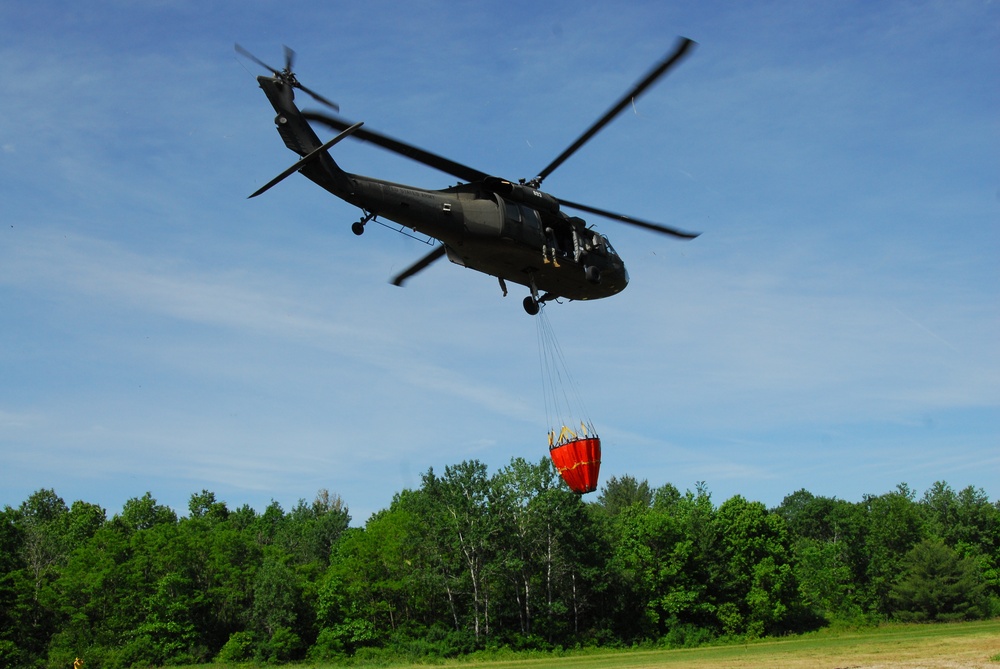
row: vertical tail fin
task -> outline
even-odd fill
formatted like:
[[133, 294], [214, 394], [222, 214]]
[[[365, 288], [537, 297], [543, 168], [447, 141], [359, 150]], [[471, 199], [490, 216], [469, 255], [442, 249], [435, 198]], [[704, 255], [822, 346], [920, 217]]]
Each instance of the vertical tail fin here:
[[349, 177], [324, 150], [357, 129], [359, 123], [324, 145], [295, 104], [293, 88], [280, 78], [260, 76], [256, 79], [276, 112], [275, 122], [278, 132], [286, 146], [302, 158], [295, 167], [258, 192], [262, 192], [295, 171], [301, 171], [305, 176], [333, 194], [340, 196], [350, 193], [352, 189]]

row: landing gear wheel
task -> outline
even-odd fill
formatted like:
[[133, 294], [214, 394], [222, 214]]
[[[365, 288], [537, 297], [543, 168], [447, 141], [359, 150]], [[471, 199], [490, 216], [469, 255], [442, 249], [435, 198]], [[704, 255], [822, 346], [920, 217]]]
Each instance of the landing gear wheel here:
[[534, 297], [529, 295], [523, 299], [523, 305], [524, 309], [529, 315], [534, 316], [538, 314], [540, 310], [540, 304]]
[[359, 236], [363, 234], [365, 230], [365, 224], [376, 217], [376, 213], [370, 213], [364, 210], [362, 210], [365, 215], [358, 221], [352, 224], [352, 231], [355, 235]]

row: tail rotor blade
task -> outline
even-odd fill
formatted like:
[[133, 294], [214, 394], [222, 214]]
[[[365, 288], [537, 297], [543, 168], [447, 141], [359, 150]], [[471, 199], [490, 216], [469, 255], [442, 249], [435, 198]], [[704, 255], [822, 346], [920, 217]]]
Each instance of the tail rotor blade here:
[[271, 72], [276, 76], [280, 75], [281, 72], [261, 60], [237, 43], [235, 45], [235, 50], [241, 55], [249, 59], [258, 65]]
[[293, 68], [296, 56], [295, 51], [287, 46], [283, 46], [285, 63], [285, 70], [279, 70], [265, 63], [236, 42], [235, 46], [236, 52], [267, 70], [290, 86], [301, 90], [309, 95], [319, 102], [339, 113], [339, 105], [301, 84], [293, 72]]

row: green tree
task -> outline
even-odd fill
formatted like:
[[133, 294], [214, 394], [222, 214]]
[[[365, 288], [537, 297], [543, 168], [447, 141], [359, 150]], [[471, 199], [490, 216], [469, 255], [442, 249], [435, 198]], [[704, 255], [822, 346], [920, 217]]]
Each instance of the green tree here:
[[16, 666], [40, 651], [40, 639], [27, 638], [34, 598], [34, 589], [27, 575], [23, 548], [23, 528], [20, 522], [20, 512], [6, 505], [0, 515], [0, 666]]
[[684, 541], [675, 551], [676, 559], [682, 562], [678, 567], [679, 578], [673, 595], [670, 600], [671, 614], [677, 620], [669, 632], [673, 644], [686, 645], [704, 636], [700, 630], [711, 631], [720, 594], [715, 586], [716, 582], [713, 564], [716, 560], [718, 545], [717, 527], [715, 522], [716, 510], [711, 500], [711, 495], [704, 482], [698, 482], [694, 491], [687, 490], [683, 497], [673, 485], [667, 484], [656, 490], [654, 496], [654, 509], [660, 510], [677, 519]]
[[61, 621], [60, 628], [48, 645], [48, 663], [55, 666], [70, 666], [77, 655], [85, 653], [91, 666], [117, 666], [114, 656], [126, 643], [128, 636], [139, 624], [142, 596], [141, 580], [130, 565], [133, 555], [131, 544], [132, 531], [122, 523], [112, 521], [101, 526], [92, 537], [72, 553], [53, 587], [53, 599]]
[[796, 599], [796, 586], [792, 569], [790, 548], [784, 520], [777, 513], [770, 513], [760, 502], [749, 502], [741, 496], [735, 496], [721, 505], [715, 516], [716, 533], [719, 539], [719, 580], [722, 584], [718, 618], [726, 634], [744, 634], [754, 637], [783, 632], [790, 627]]
[[191, 519], [205, 519], [216, 522], [221, 522], [226, 520], [229, 515], [229, 510], [224, 502], [217, 501], [215, 493], [203, 489], [201, 493], [193, 494], [190, 499], [189, 504], [189, 514]]
[[[802, 603], [814, 615], [826, 620], [840, 619], [844, 620], [855, 619], [861, 615], [862, 607], [857, 596], [859, 578], [866, 579], [867, 557], [862, 549], [867, 533], [867, 519], [858, 506], [836, 498], [818, 497], [803, 489], [787, 496], [775, 511], [784, 519], [788, 529], [794, 556], [794, 571]], [[803, 623], [814, 622], [804, 616]]]
[[285, 562], [285, 557], [280, 550], [274, 549], [264, 551], [263, 562], [256, 574], [253, 585], [254, 596], [251, 622], [254, 630], [260, 637], [260, 658], [269, 661], [288, 661], [303, 651], [301, 638], [294, 630], [298, 628], [301, 599], [301, 586], [295, 573]]
[[624, 508], [617, 518], [614, 558], [611, 564], [620, 577], [623, 590], [623, 618], [633, 622], [631, 629], [621, 629], [627, 635], [634, 638], [663, 636], [672, 624], [676, 624], [682, 614], [681, 610], [693, 591], [687, 587], [685, 574], [683, 568], [687, 557], [689, 544], [677, 519], [662, 511], [644, 508], [640, 505], [632, 505]]
[[43, 587], [54, 575], [61, 561], [65, 558], [71, 547], [68, 540], [68, 508], [63, 500], [50, 489], [43, 489], [34, 493], [21, 505], [18, 519], [23, 530], [21, 548], [22, 556], [34, 585], [35, 593], [34, 600], [38, 601]]
[[984, 490], [969, 486], [956, 493], [947, 483], [938, 481], [926, 492], [920, 502], [926, 514], [928, 536], [937, 537], [961, 556], [974, 559], [980, 567], [988, 593], [995, 598], [1000, 597], [1000, 506], [991, 504]]
[[332, 548], [345, 530], [349, 527], [351, 519], [348, 507], [340, 495], [331, 493], [326, 489], [320, 489], [317, 494], [311, 506], [314, 519], [309, 538], [312, 553], [321, 564], [328, 565], [330, 560]]
[[822, 621], [857, 619], [861, 614], [861, 608], [854, 599], [855, 581], [844, 548], [846, 542], [823, 541], [809, 538], [800, 538], [795, 541], [793, 550], [795, 557], [794, 575], [798, 584], [802, 605], [819, 619], [803, 619], [804, 623], [815, 625]]
[[879, 496], [866, 495], [862, 503], [867, 515], [868, 531], [863, 544], [867, 555], [867, 568], [864, 574], [867, 604], [870, 610], [878, 614], [888, 614], [890, 607], [888, 599], [894, 580], [902, 570], [902, 560], [911, 548], [924, 538], [924, 522], [923, 515], [915, 500], [915, 493], [905, 484], [899, 484], [896, 490]]
[[352, 528], [344, 532], [336, 544], [331, 563], [317, 592], [317, 620], [320, 631], [309, 655], [315, 659], [329, 659], [352, 653], [363, 647], [415, 644], [425, 653], [440, 657], [452, 655], [464, 644], [455, 642], [466, 635], [465, 624], [470, 615], [469, 582], [464, 556], [455, 553], [450, 523], [444, 522], [438, 502], [423, 489], [406, 490], [395, 496], [389, 508], [373, 515], [363, 528]]
[[[347, 598], [348, 604], [340, 604], [339, 611], [328, 608], [323, 611], [327, 627], [338, 629], [345, 647], [356, 648], [361, 643], [368, 645], [374, 642], [385, 643], [400, 626], [410, 623], [422, 607], [413, 590], [411, 579], [414, 555], [411, 546], [418, 530], [415, 518], [407, 510], [397, 507], [375, 513], [363, 529], [348, 533], [340, 544], [331, 573], [336, 579], [337, 586]], [[358, 636], [367, 625], [370, 633]]]
[[284, 518], [274, 539], [282, 544], [283, 549], [291, 558], [295, 565], [322, 571], [329, 565], [332, 546], [340, 535], [349, 526], [350, 518], [347, 506], [338, 495], [331, 495], [327, 490], [321, 489], [311, 505], [302, 498]]
[[14, 544], [19, 569], [12, 574], [8, 581], [15, 589], [14, 614], [17, 619], [17, 655], [23, 658], [37, 658], [42, 655], [50, 637], [57, 632], [60, 622], [52, 609], [54, 600], [52, 588], [73, 547], [69, 509], [62, 498], [50, 489], [41, 489], [29, 496], [9, 518], [14, 524], [14, 531], [10, 538], [17, 538]]
[[568, 492], [547, 458], [534, 463], [516, 457], [493, 476], [476, 460], [445, 468], [441, 477], [429, 469], [418, 489], [402, 491], [360, 528], [348, 528], [350, 517], [342, 499], [321, 489], [311, 505], [302, 500], [287, 513], [275, 501], [260, 514], [245, 505], [232, 510], [207, 489], [192, 495], [183, 518], [148, 494], [127, 501], [110, 522], [102, 507], [77, 500], [69, 507], [53, 490], [39, 490], [17, 507], [0, 511], [0, 667], [69, 666], [77, 655], [85, 656], [89, 669], [200, 663], [211, 658], [228, 663], [302, 660], [329, 661], [359, 652], [398, 658], [449, 657], [486, 647], [549, 648], [584, 643], [658, 642], [673, 645], [698, 644], [717, 634], [757, 636], [798, 631], [812, 622], [864, 616], [933, 621], [979, 617], [1000, 611], [1000, 507], [972, 486], [958, 491], [939, 481], [918, 500], [907, 486], [853, 503], [796, 490], [773, 511], [737, 495], [716, 509], [703, 483], [683, 494], [670, 483], [656, 489], [627, 475], [612, 480], [596, 503]]
[[[594, 549], [598, 545], [592, 520], [579, 496], [566, 489], [548, 457], [533, 464], [521, 458], [514, 458], [508, 466], [500, 470], [491, 480], [490, 509], [495, 529], [488, 569], [489, 581], [496, 594], [492, 599], [498, 603], [494, 628], [516, 629], [517, 635], [508, 634], [516, 643], [532, 646], [568, 642], [578, 634], [592, 612], [594, 586], [602, 570]], [[507, 602], [516, 604], [516, 609], [503, 604]]]
[[254, 597], [253, 584], [263, 559], [263, 547], [255, 541], [255, 535], [252, 529], [256, 515], [252, 509], [244, 507], [229, 513], [224, 522], [214, 522], [210, 519], [190, 518], [184, 527], [192, 536], [192, 540], [201, 552], [201, 562], [195, 574], [197, 585], [206, 595], [210, 613], [203, 627], [205, 643], [214, 654], [236, 633], [244, 632], [251, 627]]
[[608, 530], [612, 535], [613, 603], [608, 607], [615, 611], [611, 624], [617, 635], [626, 639], [665, 638], [671, 644], [685, 645], [707, 634], [714, 628], [717, 594], [712, 588], [711, 564], [716, 550], [715, 510], [709, 493], [703, 484], [681, 496], [675, 487], [668, 484], [654, 492], [652, 508], [641, 503], [628, 505], [611, 523]]
[[426, 519], [431, 525], [431, 530], [444, 549], [459, 558], [464, 575], [464, 584], [448, 596], [453, 597], [464, 591], [471, 595], [467, 615], [467, 623], [477, 641], [490, 634], [490, 591], [487, 585], [485, 568], [489, 559], [495, 527], [489, 512], [488, 500], [490, 484], [486, 466], [478, 461], [466, 461], [454, 466], [446, 466], [442, 477], [436, 477], [431, 469], [423, 476], [423, 488], [433, 509]]
[[906, 555], [902, 563], [902, 572], [890, 591], [890, 599], [895, 616], [902, 620], [927, 621], [949, 621], [982, 617], [985, 613], [984, 586], [977, 563], [972, 558], [961, 558], [958, 553], [939, 540], [925, 540], [914, 546]]
[[[54, 589], [64, 623], [49, 645], [49, 663], [68, 664], [85, 649], [92, 665], [114, 667], [148, 664], [192, 663], [205, 660], [212, 654], [211, 641], [214, 624], [206, 577], [206, 536], [197, 530], [197, 521], [178, 521], [174, 511], [158, 503], [150, 494], [127, 501], [121, 513], [100, 527], [74, 550]], [[93, 518], [93, 510], [82, 510], [80, 518]]]
[[405, 522], [415, 524], [416, 530], [412, 536], [412, 555], [409, 559], [415, 567], [416, 587], [423, 600], [420, 609], [429, 612], [425, 622], [447, 630], [453, 646], [473, 648], [476, 639], [470, 624], [468, 626], [470, 604], [468, 595], [470, 591], [466, 561], [455, 549], [454, 522], [448, 519], [439, 494], [433, 487], [438, 480], [429, 470], [420, 489], [404, 491], [395, 497], [389, 510], [405, 512]]
[[647, 480], [638, 481], [635, 477], [626, 474], [621, 477], [612, 476], [604, 483], [597, 499], [597, 504], [603, 508], [609, 515], [616, 516], [628, 507], [637, 504], [644, 508], [650, 507], [653, 501], [653, 493]]
[[132, 498], [126, 501], [121, 512], [114, 520], [122, 524], [130, 530], [137, 531], [149, 529], [160, 524], [172, 524], [177, 522], [177, 517], [175, 512], [167, 506], [161, 505], [153, 498], [151, 493], [147, 491], [141, 498]]
[[498, 527], [492, 567], [497, 580], [504, 586], [507, 596], [500, 599], [515, 603], [517, 623], [519, 633], [526, 637], [533, 634], [534, 620], [539, 608], [537, 601], [544, 601], [547, 593], [545, 579], [544, 566], [538, 558], [544, 551], [546, 538], [545, 521], [538, 517], [539, 507], [533, 503], [540, 491], [557, 485], [543, 464], [537, 467], [522, 458], [515, 458], [492, 479], [490, 510]]

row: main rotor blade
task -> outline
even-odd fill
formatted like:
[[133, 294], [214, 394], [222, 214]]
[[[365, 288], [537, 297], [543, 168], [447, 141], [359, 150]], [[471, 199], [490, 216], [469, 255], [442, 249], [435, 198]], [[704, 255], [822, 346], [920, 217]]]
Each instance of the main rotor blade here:
[[397, 286], [402, 286], [405, 281], [445, 255], [447, 250], [443, 244], [434, 248], [431, 252], [402, 272], [394, 277], [391, 283]]
[[[368, 129], [361, 129], [354, 133], [355, 138], [373, 143], [384, 148], [454, 176], [466, 182], [474, 182], [488, 178], [488, 174], [401, 141]], [[308, 120], [322, 123], [338, 131], [342, 131], [350, 126], [350, 122], [318, 112], [303, 111], [303, 116]]]
[[683, 239], [694, 239], [702, 233], [694, 233], [646, 221], [632, 217], [585, 205], [580, 204], [557, 198], [560, 205], [602, 216], [607, 218], [653, 231], [677, 237]]
[[611, 108], [548, 166], [541, 171], [533, 182], [539, 184], [566, 160], [620, 113], [628, 104], [636, 99], [684, 56], [695, 43], [687, 38], [681, 38], [678, 45], [672, 53], [657, 65], [639, 82], [631, 89]]

